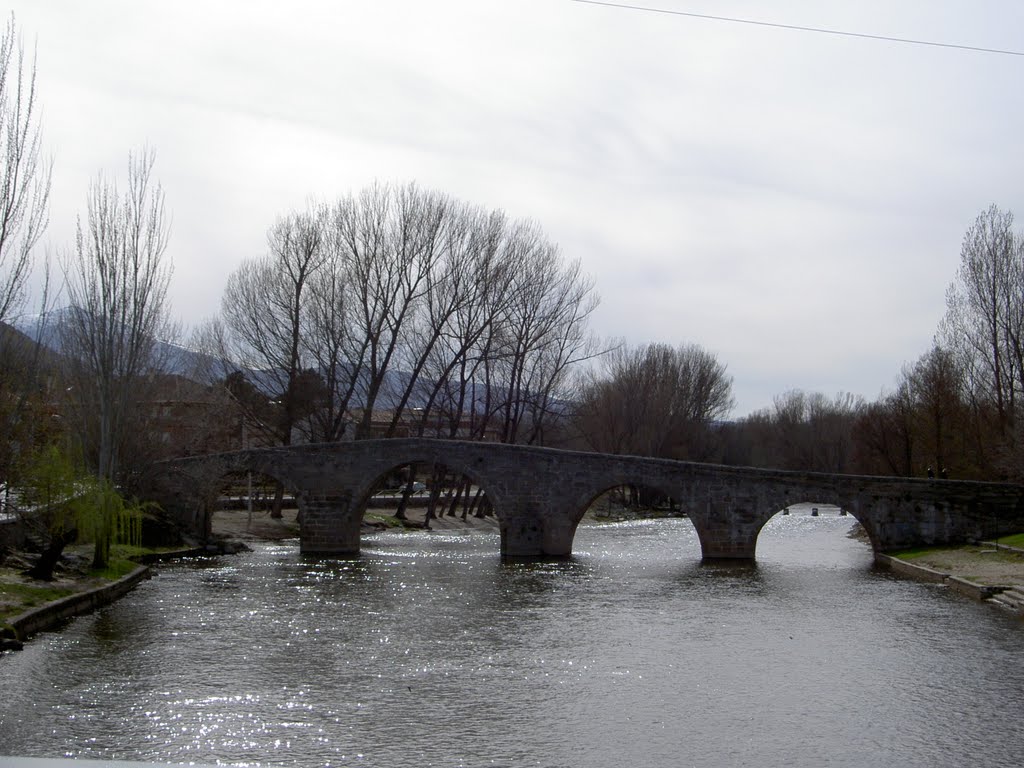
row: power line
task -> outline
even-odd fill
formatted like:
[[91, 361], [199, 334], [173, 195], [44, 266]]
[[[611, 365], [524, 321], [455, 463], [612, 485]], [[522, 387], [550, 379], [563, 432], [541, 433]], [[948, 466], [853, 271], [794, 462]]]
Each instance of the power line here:
[[870, 34], [806, 26], [777, 23], [664, 9], [595, 0], [571, 0], [571, 2], [645, 12], [696, 18], [726, 22], [825, 34], [889, 42], [955, 49], [1003, 55], [1024, 56], [1024, 52], [1020, 51], [990, 48]]

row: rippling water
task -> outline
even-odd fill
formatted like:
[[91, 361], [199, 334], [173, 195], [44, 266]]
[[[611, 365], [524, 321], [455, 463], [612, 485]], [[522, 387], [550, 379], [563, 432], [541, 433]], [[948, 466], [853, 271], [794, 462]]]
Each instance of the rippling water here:
[[571, 562], [502, 564], [496, 534], [384, 533], [365, 540], [363, 556], [353, 560], [301, 558], [295, 542], [263, 546], [250, 554], [170, 565], [120, 602], [32, 641], [22, 653], [0, 659], [0, 754], [266, 765], [469, 766], [909, 766], [1020, 765], [1024, 676], [1021, 621], [942, 589], [897, 579], [873, 569], [868, 546], [847, 537], [851, 518], [795, 515], [774, 517], [760, 537], [757, 565], [702, 565], [695, 533], [686, 519], [581, 527]]

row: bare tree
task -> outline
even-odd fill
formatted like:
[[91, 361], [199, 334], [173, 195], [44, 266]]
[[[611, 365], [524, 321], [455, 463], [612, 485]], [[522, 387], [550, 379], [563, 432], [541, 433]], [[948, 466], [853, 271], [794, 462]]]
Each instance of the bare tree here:
[[858, 471], [922, 476], [929, 469], [933, 476], [941, 477], [944, 469], [954, 473], [957, 477], [980, 478], [993, 475], [991, 463], [991, 445], [999, 439], [993, 420], [982, 417], [972, 408], [967, 389], [967, 379], [954, 353], [936, 344], [913, 364], [904, 366], [896, 391], [864, 410], [856, 425], [855, 436]]
[[[453, 325], [480, 301], [482, 287], [475, 278], [479, 255], [474, 246], [474, 226], [477, 222], [470, 208], [448, 201], [437, 231], [432, 262], [426, 271], [422, 295], [409, 318], [409, 330], [402, 345], [396, 351], [395, 367], [402, 372], [391, 401], [392, 413], [388, 434], [393, 434], [403, 420], [415, 433], [422, 434], [436, 400], [438, 381], [427, 381], [427, 372], [443, 379], [457, 363], [460, 350], [452, 348]], [[416, 410], [407, 414], [410, 406]]]
[[574, 425], [591, 449], [607, 452], [681, 459], [706, 459], [711, 448], [710, 429], [713, 422], [726, 416], [733, 406], [732, 381], [725, 368], [712, 353], [695, 344], [675, 348], [662, 344], [650, 344], [636, 348], [618, 346], [604, 357], [603, 372], [590, 374], [588, 382], [584, 384], [574, 412]]
[[[19, 481], [18, 470], [36, 446], [50, 440], [53, 422], [46, 414], [46, 403], [52, 400], [52, 392], [47, 392], [42, 372], [53, 361], [44, 361], [45, 353], [39, 341], [45, 331], [49, 271], [47, 267], [41, 300], [35, 344], [6, 323], [22, 311], [27, 299], [29, 278], [37, 261], [36, 248], [47, 224], [51, 171], [50, 163], [41, 156], [41, 133], [36, 96], [36, 63], [34, 51], [29, 56], [19, 36], [12, 12], [0, 38], [0, 209], [0, 442], [0, 486], [7, 488]], [[5, 489], [0, 505], [5, 504], [7, 493]]]
[[311, 282], [324, 263], [320, 211], [293, 214], [277, 221], [268, 233], [268, 252], [266, 256], [245, 261], [229, 278], [221, 303], [222, 315], [227, 341], [226, 357], [245, 367], [258, 379], [257, 387], [272, 397], [279, 410], [275, 418], [264, 421], [272, 432], [275, 442], [286, 445], [291, 443], [293, 430], [310, 409], [306, 391], [301, 385], [302, 374], [308, 368], [304, 338]]
[[465, 243], [452, 254], [457, 263], [451, 267], [452, 278], [444, 284], [453, 300], [442, 305], [451, 309], [450, 313], [430, 313], [436, 319], [431, 323], [437, 330], [437, 340], [426, 359], [426, 371], [430, 386], [421, 419], [420, 432], [425, 432], [429, 423], [434, 424], [437, 436], [481, 439], [486, 419], [481, 411], [479, 396], [483, 397], [482, 373], [485, 359], [493, 348], [494, 329], [506, 312], [515, 279], [515, 265], [505, 258], [501, 245], [507, 231], [507, 222], [503, 213], [470, 212]]
[[325, 257], [323, 265], [313, 277], [309, 287], [307, 321], [303, 339], [312, 365], [322, 378], [323, 395], [320, 407], [311, 414], [308, 424], [307, 436], [311, 442], [331, 442], [344, 438], [350, 424], [350, 406], [360, 377], [361, 355], [349, 355], [360, 347], [352, 335], [353, 323], [350, 316], [354, 306], [343, 244], [340, 240], [337, 229], [327, 221], [325, 225], [324, 238]]
[[[241, 367], [223, 379], [242, 410], [247, 423], [264, 428], [264, 437], [283, 445], [292, 444], [294, 431], [321, 407], [322, 383], [319, 371], [311, 367], [304, 336], [308, 323], [310, 287], [324, 264], [323, 231], [323, 210], [313, 206], [310, 211], [298, 213], [279, 219], [268, 233], [268, 255], [245, 261], [230, 277], [221, 302], [222, 326], [212, 325], [207, 330], [208, 336], [222, 338], [223, 346], [215, 355], [216, 360], [231, 361]], [[279, 482], [271, 515], [280, 518], [284, 488]], [[255, 381], [246, 381], [246, 372]]]
[[[257, 387], [281, 393], [284, 419], [261, 421], [280, 424], [275, 441], [287, 442], [293, 428], [301, 428], [310, 440], [341, 440], [354, 416], [356, 438], [404, 433], [454, 435], [464, 431], [467, 412], [473, 435], [496, 428], [504, 439], [537, 442], [554, 413], [572, 365], [590, 353], [586, 322], [596, 303], [591, 280], [583, 275], [578, 263], [565, 263], [535, 225], [524, 222], [509, 226], [502, 212], [489, 213], [411, 184], [400, 186], [376, 184], [325, 209], [283, 221], [272, 231], [270, 256], [246, 263], [231, 277], [222, 302], [222, 334], [212, 325], [203, 333], [207, 339], [225, 337], [222, 358], [274, 385]], [[300, 415], [285, 396], [299, 380], [310, 385], [320, 382], [316, 405]]]
[[509, 265], [512, 281], [503, 310], [492, 326], [483, 368], [486, 401], [485, 412], [503, 442], [542, 443], [545, 430], [561, 413], [560, 403], [565, 399], [572, 367], [594, 355], [592, 339], [587, 330], [588, 319], [598, 303], [592, 278], [583, 273], [578, 261], [566, 262], [555, 245], [549, 241], [535, 224], [523, 221], [513, 225], [503, 246], [503, 257]]
[[30, 61], [18, 33], [12, 13], [0, 39], [0, 160], [3, 164], [0, 182], [0, 323], [20, 309], [26, 299], [26, 284], [31, 271], [34, 249], [47, 226], [51, 171], [50, 163], [41, 156], [41, 132], [38, 117], [36, 86], [36, 61], [34, 51]]
[[796, 470], [806, 470], [839, 473], [852, 471], [854, 457], [853, 429], [865, 405], [862, 400], [847, 393], [840, 393], [831, 399], [821, 393], [809, 393], [799, 390], [792, 390], [775, 397], [772, 409], [756, 412], [741, 421], [739, 425], [751, 445], [750, 460], [753, 465]]
[[76, 412], [79, 434], [99, 476], [113, 483], [120, 479], [121, 447], [143, 377], [157, 368], [154, 353], [156, 340], [171, 337], [173, 329], [167, 315], [166, 296], [172, 268], [165, 256], [169, 234], [162, 188], [151, 178], [155, 155], [146, 149], [139, 155], [129, 155], [127, 187], [122, 195], [114, 182], [98, 177], [89, 190], [85, 222], [79, 221], [75, 253], [62, 264], [71, 308], [61, 323], [62, 344], [71, 362], [72, 387], [70, 391]]
[[943, 343], [956, 354], [973, 398], [990, 403], [994, 407], [1001, 441], [1012, 444], [1015, 433], [1015, 424], [1024, 399], [1024, 236], [1013, 231], [1013, 214], [992, 205], [978, 216], [965, 235], [961, 251], [961, 263], [956, 278], [947, 291], [947, 312], [939, 332]]
[[924, 451], [924, 459], [934, 472], [940, 473], [948, 467], [955, 458], [961, 465], [958, 469], [963, 472], [963, 454], [958, 436], [962, 437], [965, 410], [962, 397], [963, 380], [953, 355], [947, 350], [936, 345], [918, 361], [906, 374], [916, 408], [920, 441]]
[[965, 234], [961, 252], [961, 263], [955, 279], [947, 291], [947, 312], [940, 327], [939, 338], [943, 346], [955, 355], [955, 364], [963, 379], [963, 391], [971, 417], [968, 424], [973, 434], [975, 466], [985, 476], [1019, 477], [1024, 458], [1024, 446], [1019, 439], [1024, 429], [1024, 292], [1024, 233], [1013, 231], [1013, 214], [992, 205], [980, 214]]
[[98, 177], [89, 190], [85, 222], [79, 221], [75, 252], [64, 260], [63, 269], [71, 307], [61, 321], [60, 331], [68, 365], [70, 406], [83, 450], [99, 478], [94, 503], [94, 567], [103, 567], [108, 560], [110, 543], [127, 509], [115, 486], [133, 480], [124, 472], [125, 442], [144, 417], [145, 390], [159, 364], [156, 355], [158, 340], [167, 340], [174, 332], [167, 316], [166, 297], [172, 265], [165, 258], [168, 236], [162, 188], [151, 177], [155, 156], [147, 149], [138, 156], [129, 154], [127, 187], [122, 195], [114, 182]]
[[352, 293], [352, 337], [356, 344], [349, 356], [359, 367], [358, 382], [362, 413], [356, 432], [358, 438], [369, 436], [375, 408], [381, 403], [401, 411], [401, 392], [386, 391], [388, 376], [402, 351], [410, 346], [416, 333], [415, 317], [430, 288], [430, 277], [441, 257], [443, 231], [448, 221], [449, 199], [437, 193], [421, 191], [414, 183], [401, 187], [375, 185], [366, 189], [356, 198], [350, 197], [339, 204], [335, 221], [344, 244]]
[[917, 451], [913, 394], [909, 383], [904, 379], [893, 393], [883, 396], [876, 402], [866, 405], [854, 423], [852, 435], [854, 446], [854, 468], [858, 473], [909, 476], [914, 476]]

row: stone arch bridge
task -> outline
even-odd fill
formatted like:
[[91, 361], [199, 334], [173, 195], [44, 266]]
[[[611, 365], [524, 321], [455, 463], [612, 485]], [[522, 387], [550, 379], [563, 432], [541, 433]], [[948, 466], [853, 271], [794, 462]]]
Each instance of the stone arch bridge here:
[[168, 519], [202, 539], [209, 535], [211, 518], [226, 477], [251, 471], [270, 476], [295, 493], [301, 513], [301, 552], [313, 554], [353, 554], [359, 551], [362, 516], [368, 499], [385, 475], [408, 464], [441, 466], [463, 474], [485, 491], [499, 523], [503, 557], [570, 556], [576, 527], [593, 500], [608, 490], [624, 485], [646, 486], [677, 500], [697, 530], [704, 558], [753, 559], [759, 530], [773, 515], [791, 504], [806, 501], [838, 505], [862, 523], [876, 552], [986, 538], [1024, 530], [1024, 485], [964, 481], [911, 479], [781, 471], [491, 443], [409, 438], [255, 449], [172, 460], [158, 465], [148, 497], [159, 503]]

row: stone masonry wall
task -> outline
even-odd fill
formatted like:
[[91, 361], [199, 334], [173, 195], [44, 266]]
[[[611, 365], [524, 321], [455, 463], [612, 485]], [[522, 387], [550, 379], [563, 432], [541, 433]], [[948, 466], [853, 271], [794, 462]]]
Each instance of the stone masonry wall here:
[[877, 551], [978, 539], [1024, 530], [1024, 487], [1019, 485], [790, 472], [567, 451], [502, 444], [408, 438], [252, 450], [165, 462], [151, 495], [181, 527], [203, 536], [218, 484], [226, 474], [250, 469], [280, 479], [298, 498], [304, 514], [301, 533], [303, 552], [350, 554], [358, 551], [359, 523], [369, 495], [382, 477], [404, 464], [441, 465], [464, 474], [486, 491], [501, 526], [501, 553], [506, 556], [569, 556], [576, 527], [591, 502], [608, 489], [630, 484], [657, 489], [677, 500], [694, 523], [705, 557], [753, 558], [758, 534], [767, 520], [786, 506], [803, 501], [837, 504], [862, 523]]

